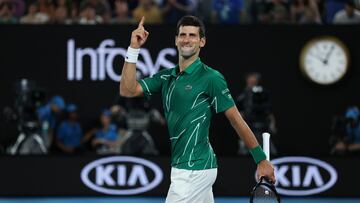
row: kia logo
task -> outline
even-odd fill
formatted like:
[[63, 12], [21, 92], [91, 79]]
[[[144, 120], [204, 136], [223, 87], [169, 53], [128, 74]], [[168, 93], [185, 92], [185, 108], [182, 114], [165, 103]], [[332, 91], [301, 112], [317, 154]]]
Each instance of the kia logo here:
[[81, 172], [81, 179], [86, 186], [98, 192], [114, 195], [132, 195], [146, 192], [156, 187], [163, 179], [163, 174], [161, 169], [156, 164], [144, 159], [127, 156], [114, 156], [100, 159], [92, 162], [86, 165]]
[[337, 172], [332, 166], [327, 163], [323, 161], [307, 157], [284, 157], [270, 161], [274, 164], [276, 173], [277, 183], [276, 182], [277, 191], [281, 194], [291, 196], [303, 196], [316, 194], [327, 190], [335, 184], [337, 180]]

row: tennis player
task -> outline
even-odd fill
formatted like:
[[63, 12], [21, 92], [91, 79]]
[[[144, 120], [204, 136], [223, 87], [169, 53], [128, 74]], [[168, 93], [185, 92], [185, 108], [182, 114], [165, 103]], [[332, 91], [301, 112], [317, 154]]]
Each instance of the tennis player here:
[[205, 26], [201, 20], [193, 16], [185, 16], [178, 21], [175, 43], [178, 50], [178, 65], [171, 69], [165, 69], [150, 77], [136, 81], [136, 65], [141, 46], [147, 41], [149, 34], [144, 27], [144, 16], [137, 27], [131, 34], [131, 42], [125, 58], [120, 85], [120, 95], [127, 97], [133, 97], [144, 95], [148, 97], [160, 93], [162, 98], [164, 113], [167, 121], [171, 144], [172, 154], [171, 184], [166, 199], [166, 203], [214, 203], [212, 188], [217, 176], [217, 159], [209, 141], [209, 129], [211, 117], [217, 113], [224, 112], [233, 127], [249, 149], [257, 165], [258, 176], [265, 176], [275, 183], [274, 168], [266, 158], [254, 135], [245, 122], [238, 111], [222, 74], [203, 63], [199, 57], [200, 49], [206, 45]]

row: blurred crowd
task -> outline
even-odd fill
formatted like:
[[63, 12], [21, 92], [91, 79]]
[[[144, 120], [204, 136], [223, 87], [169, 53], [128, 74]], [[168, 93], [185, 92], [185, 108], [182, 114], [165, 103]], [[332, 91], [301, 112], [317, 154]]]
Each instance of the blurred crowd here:
[[0, 24], [91, 24], [133, 24], [139, 21], [145, 15], [147, 24], [157, 24], [176, 23], [180, 17], [187, 14], [196, 15], [203, 19], [206, 23], [221, 24], [355, 24], [360, 23], [360, 0], [25, 0], [0, 0]]
[[357, 105], [349, 105], [343, 115], [338, 115], [334, 116], [332, 124], [331, 129], [330, 145], [332, 145], [331, 154], [351, 154], [360, 155], [360, 111]]
[[149, 132], [150, 126], [162, 125], [165, 130], [165, 120], [161, 114], [157, 109], [151, 107], [149, 101], [143, 97], [133, 98], [126, 98], [117, 96], [113, 103], [101, 109], [97, 109], [96, 121], [92, 122], [90, 126], [84, 127], [81, 117], [81, 107], [74, 103], [66, 100], [61, 95], [55, 95], [50, 97], [46, 96], [46, 92], [41, 88], [36, 86], [35, 81], [25, 79], [21, 79], [15, 83], [16, 89], [16, 98], [13, 106], [8, 106], [3, 109], [3, 115], [5, 119], [2, 123], [6, 126], [6, 133], [2, 134], [10, 136], [8, 142], [1, 138], [0, 145], [0, 151], [13, 155], [20, 154], [82, 154], [86, 153], [109, 154], [144, 155], [157, 155], [159, 152], [153, 139]]

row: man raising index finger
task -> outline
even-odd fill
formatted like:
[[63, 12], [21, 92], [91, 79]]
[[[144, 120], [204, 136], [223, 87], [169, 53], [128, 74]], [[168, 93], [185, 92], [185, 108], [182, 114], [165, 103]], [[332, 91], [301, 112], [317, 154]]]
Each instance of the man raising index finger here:
[[178, 21], [175, 42], [178, 52], [178, 64], [174, 68], [161, 70], [153, 76], [137, 81], [135, 75], [136, 71], [135, 66], [140, 48], [146, 41], [148, 34], [143, 26], [144, 20], [141, 20], [137, 29], [133, 31], [130, 46], [126, 56], [130, 58], [125, 60], [120, 86], [120, 92], [122, 96], [132, 97], [142, 95], [149, 97], [155, 94], [161, 94], [163, 107], [171, 142], [171, 166], [171, 184], [166, 199], [167, 203], [179, 202], [184, 203], [214, 203], [212, 188], [217, 176], [217, 159], [209, 140], [209, 130], [212, 116], [223, 111], [239, 136], [244, 140], [258, 166], [258, 174], [268, 177], [271, 181], [275, 182], [274, 169], [270, 162], [266, 158], [254, 135], [241, 116], [235, 105], [223, 75], [216, 70], [203, 63], [199, 57], [200, 49], [206, 45], [205, 27], [202, 21], [194, 16], [185, 16]]
[[131, 42], [126, 55], [125, 60], [122, 71], [120, 86], [120, 94], [126, 97], [133, 97], [138, 96], [142, 94], [142, 90], [140, 85], [136, 80], [136, 64], [138, 56], [140, 51], [140, 47], [145, 43], [150, 33], [146, 31], [144, 27], [145, 17], [143, 17], [139, 23], [138, 28], [133, 31], [131, 35]]

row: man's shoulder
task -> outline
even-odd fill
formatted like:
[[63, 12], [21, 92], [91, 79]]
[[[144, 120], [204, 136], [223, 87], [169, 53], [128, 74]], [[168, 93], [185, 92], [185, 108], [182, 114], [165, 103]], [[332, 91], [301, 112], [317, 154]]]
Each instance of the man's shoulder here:
[[206, 76], [211, 77], [215, 77], [215, 78], [219, 77], [223, 78], [224, 77], [222, 73], [221, 73], [217, 70], [205, 64], [203, 64], [203, 71], [205, 72]]
[[41, 106], [37, 109], [37, 113], [42, 115], [47, 114], [49, 114], [51, 110], [50, 106], [48, 105], [43, 105], [45, 106]]
[[158, 78], [169, 77], [171, 75], [172, 71], [174, 68], [168, 68], [170, 69], [164, 68], [166, 69], [163, 69], [154, 74], [154, 75], [148, 77], [151, 78]]
[[171, 67], [173, 68], [165, 68], [159, 71], [158, 70], [158, 74], [162, 74], [160, 75], [167, 74], [171, 74], [171, 73], [175, 67]]

